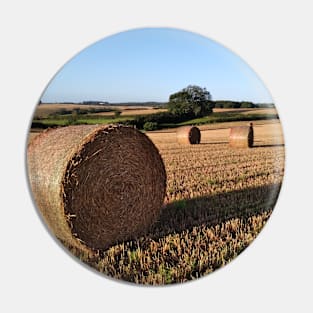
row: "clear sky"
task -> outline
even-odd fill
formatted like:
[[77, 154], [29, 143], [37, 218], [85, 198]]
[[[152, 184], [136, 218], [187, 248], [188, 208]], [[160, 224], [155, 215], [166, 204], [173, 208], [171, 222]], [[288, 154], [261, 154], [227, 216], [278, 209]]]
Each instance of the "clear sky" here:
[[207, 38], [194, 33], [168, 28], [143, 28], [120, 33], [103, 39], [88, 47], [79, 53], [63, 66], [49, 84], [41, 97], [43, 102], [77, 102], [91, 100], [107, 101], [112, 103], [119, 102], [168, 101], [169, 95], [182, 89], [188, 85], [197, 85], [201, 87], [206, 87], [211, 94], [213, 100], [251, 101], [257, 103], [268, 103], [273, 101], [267, 89], [249, 66], [239, 57], [223, 46]]

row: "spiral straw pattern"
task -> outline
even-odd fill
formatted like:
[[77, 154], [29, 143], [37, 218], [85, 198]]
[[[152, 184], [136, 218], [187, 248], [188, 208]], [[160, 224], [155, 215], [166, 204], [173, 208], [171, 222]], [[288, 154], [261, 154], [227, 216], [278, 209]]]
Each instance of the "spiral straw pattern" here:
[[131, 127], [116, 125], [99, 126], [95, 125], [79, 125], [47, 130], [33, 140], [29, 146], [27, 155], [29, 179], [35, 201], [49, 227], [58, 238], [75, 247], [91, 249], [105, 249], [118, 242], [132, 238], [139, 235], [149, 227], [157, 218], [164, 200], [166, 184], [166, 175], [164, 165], [158, 150], [146, 135]]

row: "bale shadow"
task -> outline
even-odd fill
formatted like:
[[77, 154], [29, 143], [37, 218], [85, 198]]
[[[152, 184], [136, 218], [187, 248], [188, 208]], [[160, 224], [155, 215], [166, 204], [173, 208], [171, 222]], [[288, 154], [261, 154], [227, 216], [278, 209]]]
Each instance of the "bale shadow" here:
[[246, 218], [256, 214], [272, 210], [276, 203], [281, 186], [281, 184], [274, 184], [253, 188], [249, 188], [242, 190], [223, 193], [215, 195], [190, 199], [176, 201], [168, 204], [164, 207], [157, 222], [152, 225], [145, 236], [154, 239], [174, 233], [179, 233], [186, 229], [190, 229], [195, 226], [199, 226], [204, 225], [209, 226], [213, 226], [233, 218]]
[[200, 145], [217, 145], [228, 144], [228, 141], [221, 141], [217, 142], [201, 142]]
[[283, 147], [286, 145], [284, 144], [265, 144], [261, 145], [255, 145], [251, 148], [263, 148], [278, 147]]

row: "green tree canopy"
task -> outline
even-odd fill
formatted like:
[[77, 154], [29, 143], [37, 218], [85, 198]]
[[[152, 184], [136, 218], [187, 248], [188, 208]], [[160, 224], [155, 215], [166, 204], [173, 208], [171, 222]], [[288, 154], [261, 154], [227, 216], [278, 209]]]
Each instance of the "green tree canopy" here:
[[206, 115], [212, 113], [212, 109], [214, 106], [211, 100], [211, 96], [210, 92], [205, 89], [207, 88], [202, 88], [198, 86], [194, 85], [190, 85], [185, 88], [169, 96], [168, 108], [170, 112], [176, 115], [188, 115], [198, 117]]

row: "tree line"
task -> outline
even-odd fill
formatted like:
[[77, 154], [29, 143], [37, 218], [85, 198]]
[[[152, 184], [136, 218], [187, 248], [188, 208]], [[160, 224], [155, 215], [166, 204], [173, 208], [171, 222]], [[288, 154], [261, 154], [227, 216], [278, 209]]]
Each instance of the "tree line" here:
[[[249, 108], [274, 107], [274, 104], [257, 104], [247, 101], [241, 101], [221, 100], [213, 101], [211, 94], [206, 88], [203, 88], [196, 85], [190, 85], [170, 95], [167, 103], [163, 107], [169, 109], [165, 112], [162, 112], [137, 116], [130, 120], [124, 121], [122, 123], [133, 125], [140, 129], [151, 130], [159, 129], [160, 124], [175, 124], [180, 123], [197, 118], [208, 116], [213, 113], [213, 108]], [[78, 116], [79, 115], [89, 113], [96, 113], [100, 109], [91, 108], [95, 111], [90, 111], [91, 107], [89, 111], [82, 109], [78, 109], [72, 115]], [[122, 112], [116, 110], [112, 110], [116, 111], [114, 115], [117, 119]], [[83, 104], [94, 104], [96, 101], [84, 101]], [[157, 104], [154, 102], [146, 102], [150, 104]], [[64, 109], [63, 115], [68, 112]]]
[[180, 123], [191, 119], [204, 117], [213, 113], [213, 108], [249, 108], [270, 107], [274, 106], [271, 104], [261, 105], [246, 101], [229, 101], [223, 100], [213, 101], [210, 92], [205, 88], [194, 85], [189, 85], [181, 90], [170, 95], [169, 100], [166, 106], [168, 110], [167, 112], [163, 112], [146, 115], [138, 116], [133, 120], [128, 122], [141, 129], [150, 130], [158, 129], [159, 124], [174, 123]]

